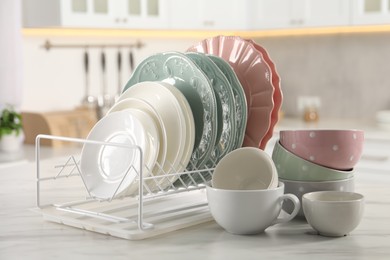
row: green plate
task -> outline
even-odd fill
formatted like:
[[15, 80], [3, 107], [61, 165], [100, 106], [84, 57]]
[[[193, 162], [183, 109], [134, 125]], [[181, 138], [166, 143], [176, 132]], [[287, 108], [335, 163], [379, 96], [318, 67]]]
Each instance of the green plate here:
[[219, 68], [225, 76], [229, 82], [232, 88], [234, 95], [235, 100], [234, 104], [236, 115], [236, 119], [235, 119], [237, 127], [235, 141], [236, 141], [234, 149], [238, 148], [242, 146], [245, 135], [248, 114], [247, 109], [247, 102], [243, 88], [236, 75], [232, 67], [226, 61], [219, 57], [212, 55], [207, 55]]
[[229, 82], [217, 65], [208, 57], [202, 53], [186, 53], [185, 55], [191, 59], [205, 74], [209, 79], [212, 85], [217, 101], [217, 106], [218, 128], [216, 144], [215, 148], [207, 164], [210, 167], [214, 167], [219, 160], [232, 150], [235, 144], [236, 132], [236, 124], [235, 119], [236, 115], [234, 107], [234, 94]]
[[214, 147], [217, 135], [217, 109], [216, 98], [210, 82], [201, 70], [187, 57], [183, 54], [176, 52], [166, 52], [164, 53], [158, 53], [148, 57], [141, 62], [136, 68], [124, 88], [124, 91], [139, 82], [148, 81], [159, 81], [166, 82], [174, 86], [182, 92], [189, 103], [194, 116], [195, 128], [195, 143], [194, 148], [189, 165], [187, 167], [188, 170], [201, 169], [209, 159]]

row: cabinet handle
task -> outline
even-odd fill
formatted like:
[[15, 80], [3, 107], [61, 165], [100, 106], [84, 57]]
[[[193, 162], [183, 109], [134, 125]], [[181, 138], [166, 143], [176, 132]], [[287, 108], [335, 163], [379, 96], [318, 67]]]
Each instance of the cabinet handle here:
[[204, 26], [214, 26], [215, 24], [215, 22], [210, 20], [207, 20], [203, 22]]

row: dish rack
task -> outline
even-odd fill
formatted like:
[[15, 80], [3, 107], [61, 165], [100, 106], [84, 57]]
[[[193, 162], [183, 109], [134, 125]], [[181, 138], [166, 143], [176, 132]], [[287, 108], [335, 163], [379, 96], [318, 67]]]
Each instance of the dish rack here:
[[[95, 141], [83, 139], [46, 135], [38, 135], [36, 139], [36, 174], [37, 210], [46, 220], [63, 224], [69, 226], [131, 240], [140, 240], [163, 234], [209, 221], [213, 219], [209, 210], [206, 195], [205, 188], [211, 177], [214, 169], [206, 166], [202, 169], [164, 174], [154, 176], [150, 173], [144, 174], [142, 164], [142, 149], [138, 146], [116, 143]], [[124, 176], [114, 194], [109, 198], [99, 198], [92, 196], [85, 183], [79, 167], [79, 156], [77, 152], [62, 158], [58, 161], [41, 159], [41, 140], [47, 141], [52, 140], [72, 143], [78, 152], [84, 144], [88, 144], [135, 149], [140, 153], [140, 160], [136, 168], [129, 164], [129, 169], [135, 169], [140, 166], [135, 180], [138, 184], [138, 191], [135, 195], [115, 196], [128, 171]], [[170, 185], [166, 188], [158, 185], [162, 179], [169, 180]], [[156, 183], [152, 189], [147, 184], [151, 182]], [[188, 183], [182, 180], [184, 176]]]

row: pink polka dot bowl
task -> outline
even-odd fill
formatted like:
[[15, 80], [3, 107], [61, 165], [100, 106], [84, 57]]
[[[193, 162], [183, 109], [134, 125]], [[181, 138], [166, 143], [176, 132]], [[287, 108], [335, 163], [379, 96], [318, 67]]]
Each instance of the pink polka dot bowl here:
[[297, 156], [316, 164], [335, 169], [344, 170], [350, 169], [354, 167], [360, 159], [362, 154], [364, 141], [364, 132], [360, 130], [317, 130], [290, 130], [280, 131], [280, 144], [286, 149]]
[[320, 165], [304, 159], [292, 153], [283, 147], [280, 142], [276, 142], [273, 150], [272, 157], [276, 167], [278, 173], [278, 177], [282, 179], [300, 181], [328, 181], [341, 180], [353, 177], [354, 175], [354, 169], [344, 170], [339, 170], [326, 167]]

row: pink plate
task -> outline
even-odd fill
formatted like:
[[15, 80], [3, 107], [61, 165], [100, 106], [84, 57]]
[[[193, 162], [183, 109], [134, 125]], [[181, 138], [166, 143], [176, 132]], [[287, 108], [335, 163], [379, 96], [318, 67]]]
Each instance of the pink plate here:
[[255, 47], [255, 49], [262, 54], [265, 61], [269, 66], [272, 72], [271, 77], [272, 84], [274, 88], [273, 100], [274, 104], [274, 108], [271, 114], [271, 122], [270, 127], [268, 131], [261, 142], [260, 148], [264, 150], [267, 143], [272, 137], [274, 128], [279, 119], [279, 111], [281, 107], [283, 99], [280, 83], [280, 78], [276, 70], [276, 66], [270, 58], [268, 52], [263, 47], [250, 39], [245, 40], [249, 42]]
[[274, 103], [273, 98], [274, 92], [274, 88], [271, 83], [271, 70], [260, 52], [256, 50], [252, 44], [239, 37], [231, 36], [219, 36], [206, 39], [188, 49], [187, 51], [197, 52], [201, 52], [221, 57], [231, 65], [244, 89], [248, 107], [248, 118], [243, 146], [260, 147], [263, 139], [269, 130], [271, 122], [271, 114], [274, 108]]

